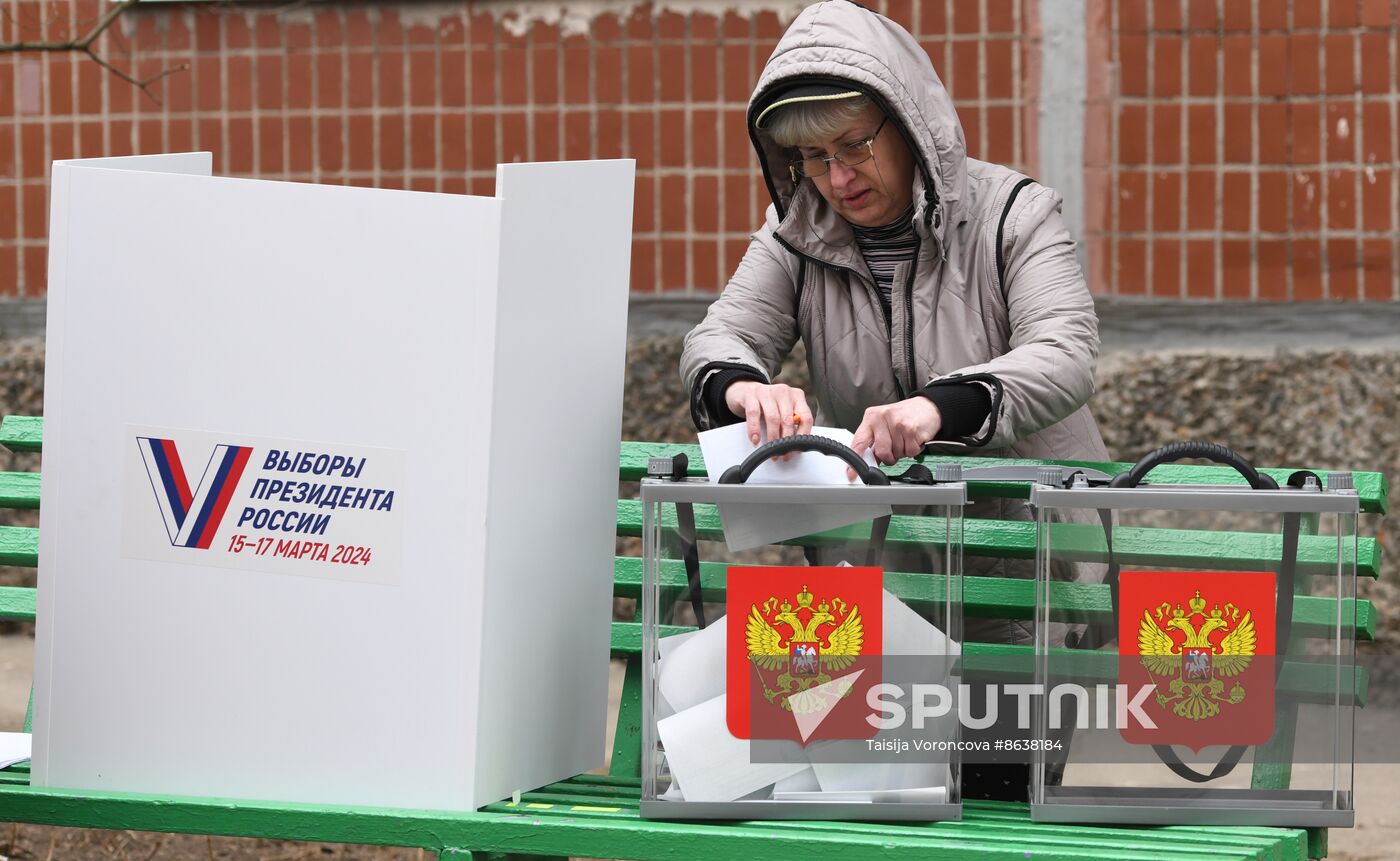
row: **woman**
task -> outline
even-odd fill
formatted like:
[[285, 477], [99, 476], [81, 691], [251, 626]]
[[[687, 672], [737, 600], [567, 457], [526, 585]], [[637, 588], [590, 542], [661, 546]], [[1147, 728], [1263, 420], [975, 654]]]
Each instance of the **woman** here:
[[[894, 22], [846, 0], [830, 0], [808, 7], [791, 25], [765, 67], [748, 109], [750, 130], [773, 201], [742, 262], [705, 319], [687, 338], [681, 364], [697, 426], [703, 429], [746, 419], [754, 436], [763, 422], [771, 438], [808, 430], [814, 420], [857, 430], [857, 439], [886, 464], [918, 452], [928, 443], [1035, 458], [1106, 459], [1101, 437], [1084, 404], [1092, 392], [1098, 341], [1096, 315], [1054, 192], [1003, 167], [968, 158], [952, 101], [916, 40]], [[814, 417], [803, 391], [769, 383], [800, 336], [805, 344], [820, 415]]]
[[[766, 219], [720, 298], [686, 340], [680, 368], [700, 430], [745, 420], [755, 443], [763, 425], [769, 439], [804, 432], [816, 422], [855, 430], [854, 446], [887, 464], [928, 449], [1042, 459], [1107, 460], [1106, 449], [1085, 404], [1092, 393], [1098, 334], [1095, 310], [1053, 191], [1003, 167], [968, 158], [952, 101], [915, 39], [893, 21], [846, 0], [828, 0], [804, 9], [782, 38], [761, 75], [749, 107], [748, 124], [772, 199]], [[799, 337], [805, 344], [817, 410], [812, 409], [806, 392], [771, 381]], [[1030, 622], [968, 619], [966, 638], [984, 642], [1031, 643]], [[1028, 519], [1020, 501], [990, 500], [970, 507], [973, 516]], [[1027, 562], [979, 560], [966, 573], [1030, 577]], [[986, 792], [1024, 796], [1024, 781], [1014, 775]]]

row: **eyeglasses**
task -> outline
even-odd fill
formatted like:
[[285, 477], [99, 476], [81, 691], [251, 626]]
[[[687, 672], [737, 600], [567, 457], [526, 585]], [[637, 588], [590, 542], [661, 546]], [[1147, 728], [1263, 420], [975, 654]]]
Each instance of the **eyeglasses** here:
[[793, 182], [797, 184], [803, 176], [810, 178], [822, 176], [828, 172], [830, 162], [835, 160], [848, 167], [853, 167], [869, 160], [873, 157], [873, 143], [888, 120], [886, 115], [869, 138], [847, 144], [839, 148], [835, 154], [829, 157], [819, 156], [799, 160], [790, 163], [789, 170]]

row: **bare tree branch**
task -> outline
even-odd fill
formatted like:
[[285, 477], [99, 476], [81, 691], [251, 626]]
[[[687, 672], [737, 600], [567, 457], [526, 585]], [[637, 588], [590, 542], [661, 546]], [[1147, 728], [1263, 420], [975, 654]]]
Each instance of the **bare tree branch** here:
[[188, 70], [190, 67], [188, 63], [181, 64], [167, 68], [149, 78], [141, 80], [115, 67], [88, 48], [84, 48], [83, 52], [100, 66], [124, 81], [135, 86], [140, 90], [157, 105], [161, 104], [159, 99], [148, 89], [151, 85], [168, 76], [179, 72]]
[[190, 69], [187, 63], [167, 68], [155, 75], [143, 80], [116, 67], [96, 53], [92, 45], [124, 13], [142, 0], [119, 0], [98, 19], [84, 35], [67, 41], [19, 41], [8, 43], [0, 43], [0, 53], [43, 52], [70, 52], [84, 54], [110, 73], [141, 90], [153, 102], [159, 105], [160, 101], [150, 90], [151, 85], [172, 74]]
[[78, 41], [77, 46], [87, 50], [95, 39], [101, 35], [118, 17], [128, 9], [140, 2], [140, 0], [121, 0], [103, 15], [85, 37]]

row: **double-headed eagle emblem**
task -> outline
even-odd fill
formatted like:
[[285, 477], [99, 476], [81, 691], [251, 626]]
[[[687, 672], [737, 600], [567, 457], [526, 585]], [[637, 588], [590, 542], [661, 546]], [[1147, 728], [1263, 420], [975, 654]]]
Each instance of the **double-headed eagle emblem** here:
[[746, 628], [746, 645], [749, 659], [762, 682], [765, 698], [788, 711], [804, 714], [829, 708], [829, 696], [818, 696], [814, 690], [832, 681], [832, 675], [852, 666], [863, 649], [864, 634], [859, 605], [849, 605], [839, 598], [824, 599], [814, 606], [814, 597], [805, 584], [795, 597], [796, 604], [772, 596], [761, 604], [751, 605]]
[[1239, 676], [1249, 666], [1256, 649], [1257, 637], [1251, 612], [1228, 602], [1223, 609], [1217, 604], [1206, 614], [1206, 601], [1196, 589], [1195, 596], [1188, 601], [1189, 612], [1164, 602], [1154, 609], [1144, 610], [1138, 633], [1138, 646], [1142, 664], [1154, 676], [1169, 678], [1166, 693], [1159, 686], [1155, 699], [1163, 708], [1170, 707], [1174, 714], [1192, 720], [1202, 720], [1219, 715], [1222, 703], [1237, 704], [1245, 699], [1245, 688], [1236, 679], [1227, 695], [1224, 681]]

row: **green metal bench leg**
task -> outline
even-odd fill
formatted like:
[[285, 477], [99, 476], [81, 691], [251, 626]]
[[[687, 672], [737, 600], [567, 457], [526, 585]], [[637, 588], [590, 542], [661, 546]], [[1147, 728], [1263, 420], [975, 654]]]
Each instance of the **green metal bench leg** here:
[[1306, 830], [1308, 835], [1308, 859], [1324, 859], [1328, 853], [1328, 828], [1311, 828]]
[[631, 655], [627, 660], [609, 773], [614, 776], [639, 777], [641, 773], [642, 682], [641, 678], [642, 660], [640, 655]]
[[30, 695], [23, 726], [23, 731], [32, 733], [33, 703], [34, 705], [34, 690], [31, 684]]
[[1284, 761], [1285, 755], [1291, 759], [1295, 741], [1298, 705], [1290, 702], [1277, 708], [1275, 733], [1266, 744], [1258, 748], [1251, 776], [1251, 789], [1288, 789], [1291, 782], [1291, 761]]

